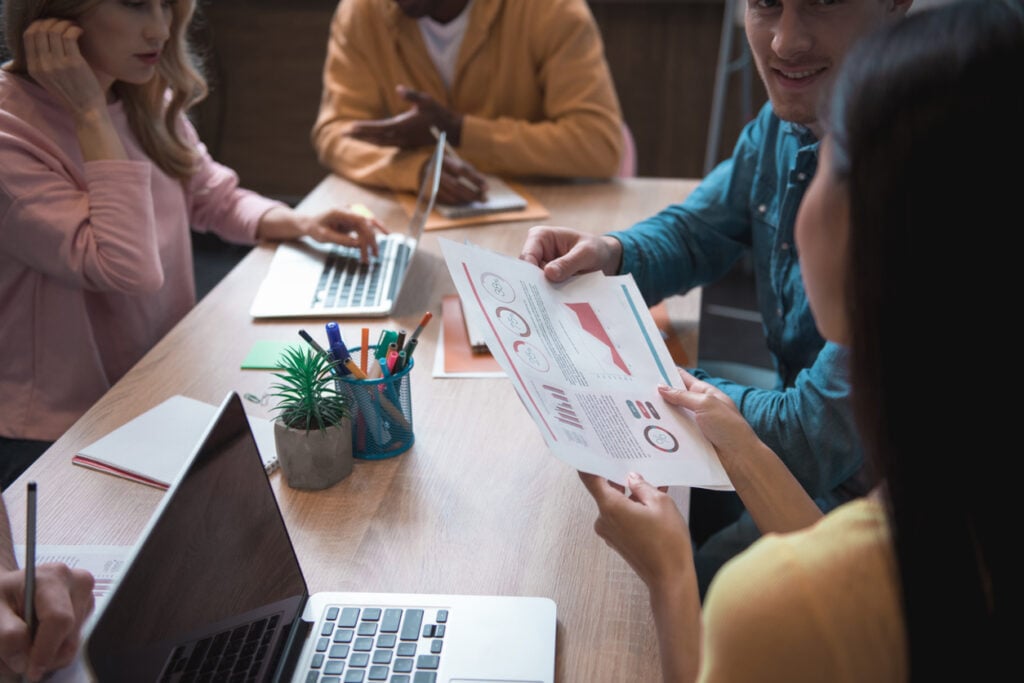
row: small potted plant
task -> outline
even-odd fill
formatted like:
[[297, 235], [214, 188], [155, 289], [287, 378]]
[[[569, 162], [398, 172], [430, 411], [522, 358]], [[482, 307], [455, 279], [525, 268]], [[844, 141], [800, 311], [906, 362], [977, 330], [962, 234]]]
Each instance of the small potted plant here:
[[302, 489], [323, 489], [331, 486], [350, 474], [353, 468], [352, 420], [350, 410], [344, 395], [338, 392], [335, 383], [335, 363], [311, 349], [288, 348], [282, 356], [280, 370], [273, 375], [281, 380], [271, 386], [272, 394], [278, 401], [273, 409], [277, 414], [274, 425], [275, 441], [279, 463], [290, 487]]

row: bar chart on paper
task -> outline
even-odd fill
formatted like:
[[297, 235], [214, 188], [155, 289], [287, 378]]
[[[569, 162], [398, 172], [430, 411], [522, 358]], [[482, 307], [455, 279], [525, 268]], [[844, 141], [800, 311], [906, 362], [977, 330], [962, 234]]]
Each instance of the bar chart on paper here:
[[[36, 547], [36, 564], [62, 563], [71, 568], [84, 569], [92, 574], [95, 581], [93, 591], [94, 598], [97, 604], [105, 599], [126, 564], [132, 546], [48, 545], [41, 545]], [[20, 567], [24, 564], [25, 545], [15, 545], [15, 553]]]

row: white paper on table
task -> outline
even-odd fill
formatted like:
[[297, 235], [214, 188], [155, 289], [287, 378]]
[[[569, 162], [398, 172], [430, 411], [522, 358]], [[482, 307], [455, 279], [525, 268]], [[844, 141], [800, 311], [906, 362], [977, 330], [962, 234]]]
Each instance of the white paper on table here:
[[[51, 563], [62, 563], [71, 568], [77, 568], [89, 571], [95, 579], [93, 592], [97, 607], [108, 595], [113, 584], [126, 565], [132, 546], [108, 545], [36, 545], [36, 566]], [[25, 548], [24, 544], [16, 544], [14, 548], [19, 567], [24, 566]]]
[[[63, 563], [69, 567], [87, 570], [92, 574], [95, 580], [93, 592], [95, 603], [93, 614], [97, 611], [108, 596], [113, 585], [127, 564], [133, 546], [107, 545], [36, 545], [36, 565], [58, 562]], [[80, 649], [72, 663], [61, 669], [50, 673], [43, 679], [49, 683], [78, 683], [91, 680]], [[19, 568], [24, 566], [25, 548], [24, 544], [15, 544], [14, 549]]]
[[510, 378], [522, 402], [555, 455], [577, 469], [623, 484], [629, 472], [636, 471], [655, 486], [679, 485], [728, 490], [733, 488], [714, 450], [688, 412], [663, 402], [656, 385], [682, 386], [675, 364], [631, 275], [608, 277], [599, 272], [578, 276], [557, 285], [546, 280], [541, 269], [521, 260], [473, 245], [439, 238], [441, 249], [467, 315], [480, 315], [489, 349]]

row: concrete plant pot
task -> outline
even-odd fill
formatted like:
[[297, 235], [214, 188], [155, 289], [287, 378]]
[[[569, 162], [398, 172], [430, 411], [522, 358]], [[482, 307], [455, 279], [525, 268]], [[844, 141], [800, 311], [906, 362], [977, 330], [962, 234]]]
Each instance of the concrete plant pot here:
[[322, 432], [318, 429], [305, 430], [289, 428], [279, 419], [274, 422], [275, 442], [279, 464], [289, 486], [296, 489], [315, 490], [327, 489], [352, 473], [354, 463], [351, 418], [346, 418], [338, 425], [330, 427]]

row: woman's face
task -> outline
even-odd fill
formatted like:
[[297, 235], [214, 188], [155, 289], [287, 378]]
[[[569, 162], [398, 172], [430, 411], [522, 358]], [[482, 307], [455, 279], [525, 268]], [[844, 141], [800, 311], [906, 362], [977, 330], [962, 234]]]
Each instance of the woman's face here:
[[81, 53], [96, 74], [102, 86], [108, 89], [116, 80], [139, 85], [145, 83], [154, 77], [162, 50], [169, 37], [173, 16], [173, 0], [103, 0], [81, 15], [77, 22], [84, 31], [79, 43]]
[[802, 276], [808, 299], [819, 331], [827, 340], [846, 345], [849, 340], [848, 323], [844, 287], [849, 231], [849, 198], [846, 184], [838, 179], [832, 169], [830, 140], [826, 137], [822, 142], [819, 154], [818, 169], [800, 205], [796, 219], [795, 234]]

